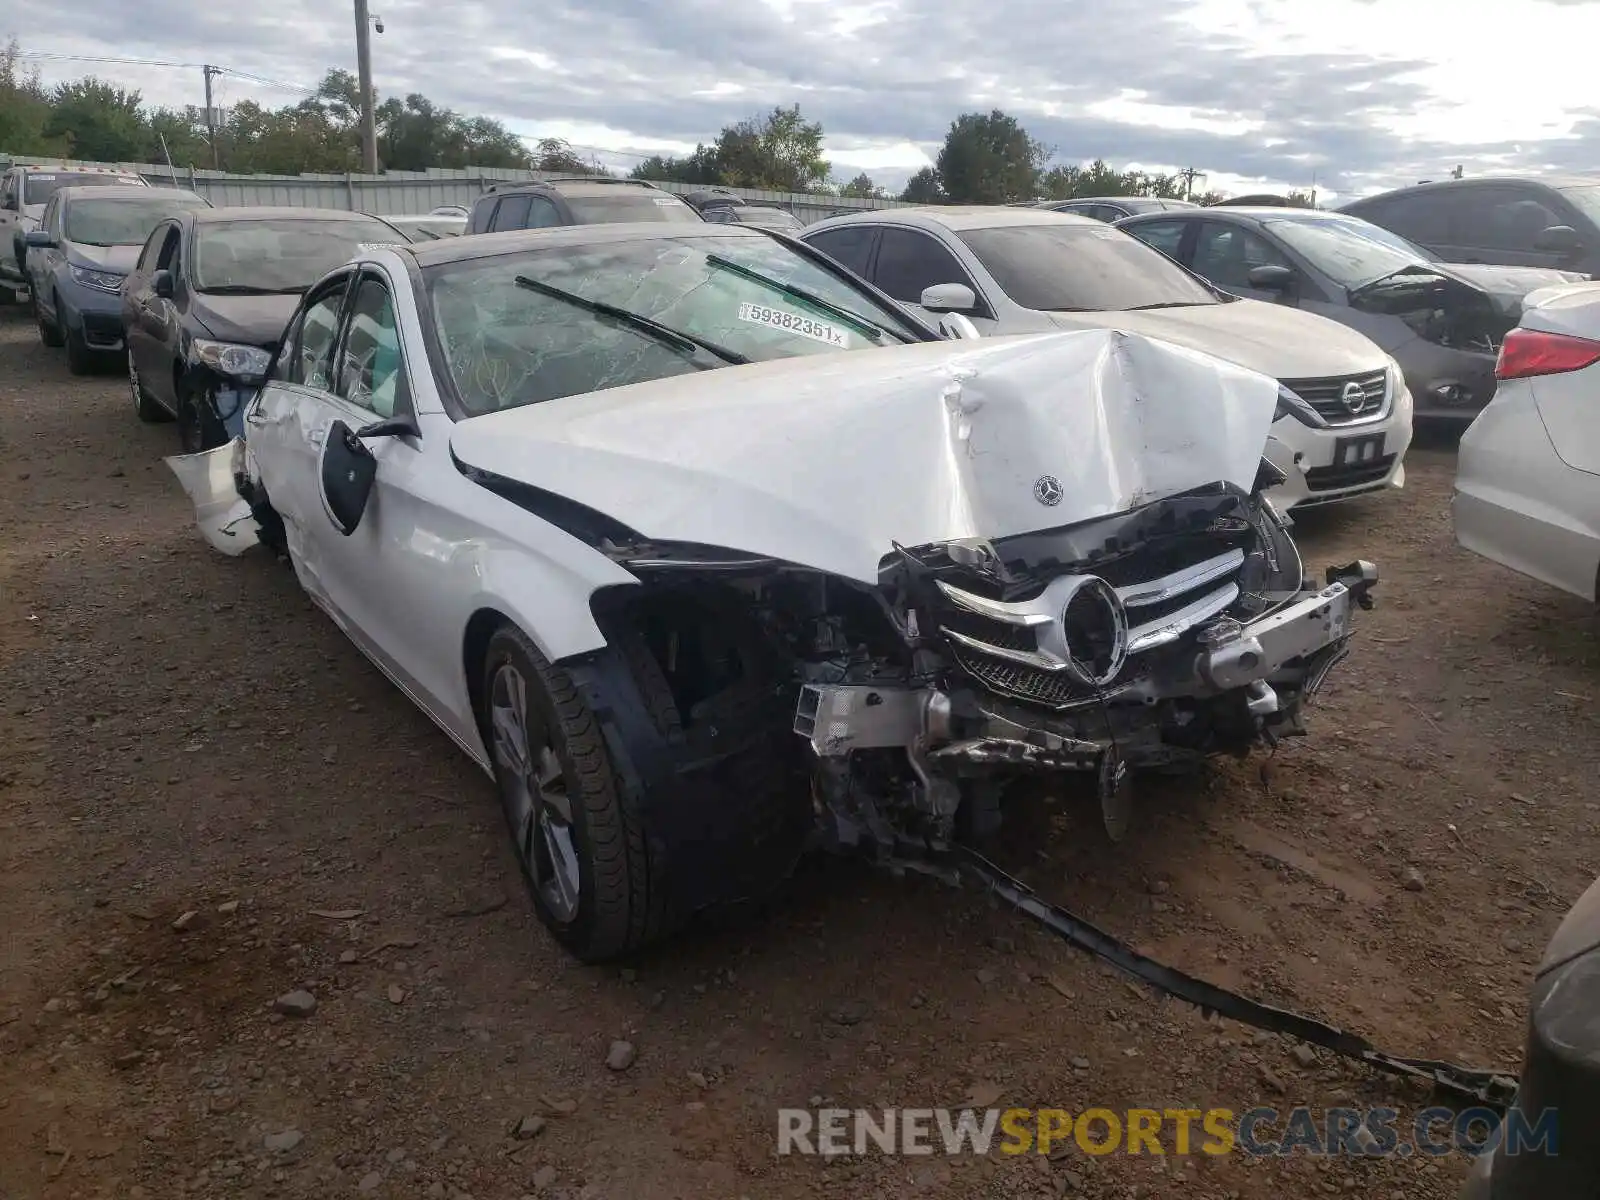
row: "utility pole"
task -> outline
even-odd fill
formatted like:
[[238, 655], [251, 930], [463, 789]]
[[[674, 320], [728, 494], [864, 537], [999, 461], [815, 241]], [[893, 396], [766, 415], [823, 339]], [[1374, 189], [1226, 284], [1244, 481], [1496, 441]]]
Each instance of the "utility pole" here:
[[370, 49], [370, 29], [371, 21], [366, 0], [354, 0], [358, 63], [358, 83], [360, 91], [363, 156], [364, 170], [370, 174], [378, 173], [377, 149]]
[[220, 160], [213, 97], [212, 80], [214, 76], [222, 73], [222, 69], [211, 65], [204, 65], [205, 118], [214, 169], [220, 170]]
[[1178, 176], [1185, 180], [1185, 190], [1184, 199], [1189, 201], [1192, 197], [1194, 178], [1204, 175], [1191, 166], [1178, 172]]

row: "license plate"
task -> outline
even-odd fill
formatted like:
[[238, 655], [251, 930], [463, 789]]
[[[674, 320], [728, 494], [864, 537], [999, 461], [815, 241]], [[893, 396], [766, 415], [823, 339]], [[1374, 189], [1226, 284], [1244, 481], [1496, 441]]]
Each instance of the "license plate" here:
[[1333, 466], [1338, 467], [1354, 467], [1373, 463], [1383, 456], [1385, 436], [1381, 434], [1337, 439], [1335, 445]]

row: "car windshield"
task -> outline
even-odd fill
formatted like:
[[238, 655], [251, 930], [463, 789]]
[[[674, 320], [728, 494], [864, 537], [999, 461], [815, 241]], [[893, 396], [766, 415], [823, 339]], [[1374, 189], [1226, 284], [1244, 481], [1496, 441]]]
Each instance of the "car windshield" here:
[[[927, 339], [927, 334], [844, 279], [776, 240], [731, 234], [702, 237], [670, 237], [524, 250], [435, 266], [424, 272], [435, 327], [446, 355], [448, 380], [470, 416], [722, 366], [728, 359], [690, 344], [688, 338], [737, 357], [760, 360], [861, 349]], [[584, 302], [620, 309], [647, 319], [637, 324], [593, 311]], [[664, 337], [662, 328], [685, 337]]]
[[79, 198], [69, 202], [64, 219], [65, 239], [75, 243], [99, 246], [127, 246], [143, 244], [157, 224], [180, 211], [208, 206], [200, 197], [158, 196], [153, 197]]
[[1576, 206], [1584, 216], [1600, 225], [1600, 185], [1580, 185], [1560, 189], [1562, 195]]
[[327, 272], [353, 257], [365, 243], [396, 243], [397, 232], [385, 223], [372, 218], [353, 217], [344, 219], [280, 218], [208, 222], [199, 225], [193, 271], [197, 291], [299, 292], [307, 289]]
[[1368, 222], [1353, 218], [1294, 216], [1273, 217], [1263, 219], [1262, 225], [1330, 278], [1349, 289], [1356, 290], [1407, 269], [1437, 261], [1425, 251], [1404, 239]]
[[140, 178], [101, 172], [50, 172], [36, 173], [30, 172], [25, 177], [23, 204], [31, 206], [45, 203], [61, 187], [107, 186], [139, 186]]
[[1221, 303], [1215, 294], [1166, 257], [1127, 233], [1101, 224], [1051, 223], [964, 230], [957, 234], [1011, 300], [1025, 308], [1045, 311], [1092, 312]]
[[645, 191], [625, 191], [598, 195], [564, 195], [564, 199], [580, 224], [594, 224], [640, 222], [660, 222], [701, 223], [700, 215], [689, 205], [672, 195]]

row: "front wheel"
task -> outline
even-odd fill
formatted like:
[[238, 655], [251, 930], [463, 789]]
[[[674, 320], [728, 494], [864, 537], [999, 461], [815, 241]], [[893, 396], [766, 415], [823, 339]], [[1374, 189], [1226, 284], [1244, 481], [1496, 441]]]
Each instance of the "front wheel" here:
[[[45, 347], [58, 348], [63, 345], [63, 337], [59, 327], [53, 320], [47, 320], [39, 303], [36, 291], [32, 295], [32, 305], [37, 328], [40, 340]], [[59, 317], [59, 306], [56, 311]]]
[[599, 724], [564, 671], [550, 664], [522, 631], [508, 624], [491, 636], [482, 664], [480, 714], [506, 819], [518, 859], [541, 920], [570, 952], [585, 962], [603, 961], [636, 950], [662, 933], [665, 892], [646, 839], [643, 819], [617, 777]]

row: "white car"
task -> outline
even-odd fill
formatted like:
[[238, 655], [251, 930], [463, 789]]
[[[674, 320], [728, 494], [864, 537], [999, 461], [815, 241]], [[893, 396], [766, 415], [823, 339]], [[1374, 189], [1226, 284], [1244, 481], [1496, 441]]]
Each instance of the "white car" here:
[[1274, 380], [1190, 350], [1111, 331], [948, 341], [819, 254], [752, 227], [655, 223], [507, 233], [366, 251], [307, 292], [235, 444], [172, 460], [214, 545], [238, 553], [259, 539], [285, 552], [306, 591], [372, 659], [494, 778], [541, 919], [575, 955], [600, 960], [651, 942], [701, 908], [770, 889], [810, 840], [902, 861], [992, 828], [1003, 783], [1027, 772], [1086, 772], [1113, 832], [1128, 821], [1129, 770], [1176, 765], [1301, 732], [1301, 707], [1347, 650], [1353, 608], [1368, 605], [1376, 569], [1359, 562], [1310, 585], [1285, 525], [1260, 492], [1278, 476], [1261, 458], [1279, 396]]
[[1085, 328], [1117, 328], [1188, 346], [1274, 377], [1284, 389], [1269, 456], [1287, 477], [1270, 495], [1280, 508], [1327, 503], [1404, 486], [1404, 456], [1412, 438], [1412, 398], [1396, 360], [1363, 334], [1331, 320], [1289, 307], [1236, 297], [1214, 287], [1150, 246], [1100, 220], [1037, 208], [940, 206], [876, 210], [829, 218], [809, 225], [799, 238], [827, 253], [915, 312], [965, 314], [984, 335]]
[[1586, 600], [1600, 603], [1600, 282], [1557, 285], [1527, 295], [1519, 325], [1504, 338], [1496, 370], [1498, 385], [1493, 399], [1466, 430], [1460, 445], [1453, 509], [1456, 538], [1467, 549]]

